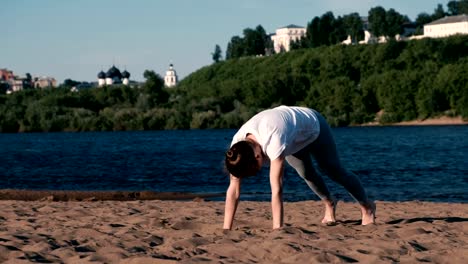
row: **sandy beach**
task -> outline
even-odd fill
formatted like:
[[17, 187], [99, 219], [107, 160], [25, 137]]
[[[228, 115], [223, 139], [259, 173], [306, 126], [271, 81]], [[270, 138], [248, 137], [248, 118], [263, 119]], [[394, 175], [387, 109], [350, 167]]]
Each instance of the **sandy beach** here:
[[197, 198], [185, 201], [151, 200], [118, 201], [106, 200], [74, 201], [55, 201], [51, 197], [34, 201], [0, 200], [0, 263], [225, 263], [433, 263], [468, 263], [468, 204], [453, 204], [422, 202], [377, 202], [377, 225], [361, 226], [359, 222], [360, 217], [357, 204], [340, 202], [337, 212], [338, 223], [332, 227], [320, 224], [322, 205], [316, 201], [285, 203], [285, 228], [275, 231], [271, 230], [270, 203], [240, 201], [233, 230], [227, 232], [222, 230], [224, 202], [207, 201]]
[[[423, 119], [419, 119], [410, 121], [406, 121], [394, 123], [386, 124], [382, 124], [376, 121], [363, 124], [359, 125], [360, 126], [422, 126], [455, 125], [468, 125], [468, 121], [463, 119], [461, 116], [452, 117], [446, 116], [439, 116], [441, 117]], [[380, 116], [383, 113], [379, 112], [376, 116]]]
[[443, 117], [435, 118], [430, 118], [422, 120], [418, 120], [408, 121], [396, 123], [393, 125], [399, 125], [403, 126], [410, 125], [468, 125], [468, 121], [463, 120], [461, 116], [455, 117], [441, 116]]

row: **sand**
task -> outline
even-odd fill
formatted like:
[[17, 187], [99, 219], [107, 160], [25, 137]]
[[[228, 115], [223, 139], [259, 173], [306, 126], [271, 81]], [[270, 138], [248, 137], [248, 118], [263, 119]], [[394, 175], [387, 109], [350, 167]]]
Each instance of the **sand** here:
[[468, 121], [463, 120], [461, 116], [455, 117], [441, 116], [443, 117], [435, 118], [430, 118], [422, 120], [418, 120], [408, 121], [396, 123], [393, 125], [402, 125], [400, 126], [413, 125], [468, 125]]
[[[460, 125], [468, 125], [468, 120], [464, 120], [461, 116], [452, 117], [448, 116], [442, 116], [434, 118], [420, 119], [410, 121], [406, 121], [394, 123], [382, 124], [377, 121], [367, 123], [358, 125], [359, 126], [429, 126]], [[377, 120], [382, 113], [382, 111], [377, 114]]]
[[414, 263], [468, 263], [468, 204], [455, 204], [420, 202], [377, 202], [377, 225], [363, 226], [359, 224], [360, 215], [356, 203], [343, 203], [338, 204], [337, 217], [340, 221], [334, 226], [321, 225], [322, 205], [315, 201], [285, 203], [285, 229], [271, 231], [271, 215], [269, 202], [240, 202], [233, 229], [227, 232], [222, 230], [224, 202], [197, 199], [188, 201], [146, 200], [120, 201], [103, 200], [91, 201], [54, 201], [50, 198], [36, 201], [0, 200], [0, 263], [214, 263]]

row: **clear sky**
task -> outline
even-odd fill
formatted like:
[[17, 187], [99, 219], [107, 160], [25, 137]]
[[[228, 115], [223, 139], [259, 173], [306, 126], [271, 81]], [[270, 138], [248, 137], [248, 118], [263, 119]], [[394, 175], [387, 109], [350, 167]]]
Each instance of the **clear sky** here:
[[306, 26], [314, 17], [323, 15], [326, 11], [332, 11], [335, 17], [357, 12], [362, 16], [366, 16], [372, 7], [381, 6], [387, 10], [391, 8], [413, 20], [421, 13], [433, 13], [438, 4], [442, 4], [446, 11], [448, 0], [256, 0], [52, 0], [2, 0], [0, 4], [0, 68], [6, 68], [21, 76], [28, 72], [33, 76], [53, 76], [61, 83], [66, 77], [79, 81], [96, 81], [98, 72], [102, 70], [107, 71], [112, 64], [131, 73], [131, 80], [144, 81], [143, 73], [147, 68], [163, 76], [170, 63], [173, 63], [180, 79], [202, 67], [212, 63], [212, 53], [216, 44], [220, 45], [224, 57], [227, 44], [234, 35], [242, 36], [243, 29], [262, 25], [268, 34], [274, 32], [276, 28], [291, 24]]

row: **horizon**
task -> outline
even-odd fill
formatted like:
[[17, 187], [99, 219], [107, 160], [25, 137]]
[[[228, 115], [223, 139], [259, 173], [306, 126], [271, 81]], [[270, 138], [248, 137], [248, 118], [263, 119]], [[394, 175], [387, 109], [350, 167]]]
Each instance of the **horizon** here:
[[381, 6], [387, 10], [391, 8], [414, 21], [419, 14], [424, 13], [432, 14], [440, 3], [446, 12], [448, 0], [417, 0], [409, 2], [404, 0], [332, 0], [321, 3], [311, 0], [275, 1], [259, 0], [244, 0], [235, 2], [208, 0], [195, 3], [189, 0], [161, 1], [139, 0], [130, 2], [121, 0], [105, 0], [97, 1], [85, 0], [77, 2], [53, 0], [34, 1], [30, 0], [6, 0], [3, 4], [0, 19], [1, 24], [6, 25], [0, 31], [5, 41], [0, 42], [1, 69], [6, 68], [22, 78], [28, 72], [34, 77], [47, 76], [55, 78], [59, 84], [68, 79], [84, 82], [97, 82], [97, 75], [101, 70], [106, 72], [112, 65], [131, 73], [130, 80], [139, 82], [144, 81], [143, 74], [144, 70], [153, 70], [163, 78], [170, 63], [174, 65], [180, 80], [201, 68], [213, 63], [211, 54], [216, 45], [220, 45], [224, 60], [227, 44], [233, 36], [241, 36], [244, 29], [261, 25], [267, 33], [273, 33], [278, 28], [291, 24], [305, 27], [314, 18], [330, 11], [337, 17], [356, 12], [361, 16], [366, 16], [371, 8]]

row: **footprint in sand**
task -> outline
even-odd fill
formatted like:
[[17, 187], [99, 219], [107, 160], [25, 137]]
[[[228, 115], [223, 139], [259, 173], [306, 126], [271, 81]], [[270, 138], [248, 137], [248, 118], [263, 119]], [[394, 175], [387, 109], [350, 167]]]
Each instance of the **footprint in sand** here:
[[171, 226], [172, 229], [177, 230], [200, 230], [200, 229], [202, 226], [203, 225], [194, 221], [195, 220], [198, 218], [194, 217], [184, 217], [183, 219], [176, 222]]

